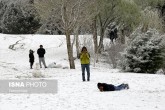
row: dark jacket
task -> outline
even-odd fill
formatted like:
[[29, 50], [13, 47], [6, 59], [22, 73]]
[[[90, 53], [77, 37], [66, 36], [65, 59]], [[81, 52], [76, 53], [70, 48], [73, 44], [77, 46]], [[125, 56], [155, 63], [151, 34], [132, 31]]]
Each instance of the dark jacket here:
[[29, 56], [29, 62], [34, 62], [34, 57], [33, 53], [30, 53]]
[[41, 59], [43, 56], [44, 58], [45, 50], [44, 48], [39, 48], [37, 51], [37, 53]]
[[103, 86], [103, 91], [115, 91], [115, 89], [114, 85], [110, 84], [102, 83], [101, 86]]

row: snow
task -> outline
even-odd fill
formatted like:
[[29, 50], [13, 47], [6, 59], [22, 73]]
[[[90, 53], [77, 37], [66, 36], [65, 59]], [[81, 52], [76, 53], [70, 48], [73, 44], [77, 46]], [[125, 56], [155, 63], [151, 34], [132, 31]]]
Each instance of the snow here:
[[[76, 65], [76, 69], [74, 70], [58, 68], [54, 68], [40, 69], [41, 73], [45, 76], [45, 79], [54, 79], [58, 80], [58, 94], [0, 94], [0, 110], [164, 110], [165, 106], [165, 75], [150, 74], [123, 73], [116, 69], [109, 68], [106, 64], [100, 63], [97, 64], [96, 67], [93, 67], [93, 63], [91, 62], [91, 82], [82, 82], [81, 75], [81, 67], [78, 59], [75, 61]], [[28, 55], [29, 49], [34, 49], [35, 61], [38, 63], [38, 57], [36, 51], [41, 43], [46, 50], [45, 60], [47, 65], [55, 62], [60, 65], [64, 66], [68, 66], [66, 46], [65, 36], [45, 35], [10, 35], [0, 34], [0, 72], [1, 70], [0, 77], [2, 79], [16, 79], [33, 78], [32, 73], [34, 70], [29, 69], [29, 62]], [[131, 89], [127, 90], [109, 92], [100, 92], [97, 88], [97, 82], [113, 83], [111, 84], [117, 85], [123, 83], [128, 83]], [[18, 45], [17, 46], [16, 50], [9, 49], [9, 45], [16, 43], [19, 39], [21, 44], [24, 46]]]

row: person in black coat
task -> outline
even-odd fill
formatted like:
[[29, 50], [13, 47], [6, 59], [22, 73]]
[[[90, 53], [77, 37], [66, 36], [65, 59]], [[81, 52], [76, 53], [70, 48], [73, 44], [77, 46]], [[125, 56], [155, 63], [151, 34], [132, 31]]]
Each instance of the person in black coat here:
[[111, 41], [113, 44], [113, 40], [115, 35], [114, 31], [110, 31], [109, 34], [108, 34]]
[[99, 83], [97, 85], [98, 88], [101, 92], [106, 91], [117, 91], [125, 89], [129, 89], [129, 85], [127, 84], [121, 84], [117, 86], [114, 86], [113, 84]]
[[29, 56], [30, 68], [32, 69], [34, 62], [34, 54], [33, 56], [34, 51], [30, 49], [29, 52]]
[[46, 69], [47, 67], [45, 61], [45, 60], [44, 56], [46, 52], [44, 48], [43, 49], [43, 45], [40, 45], [40, 47], [37, 51], [38, 57], [39, 55], [39, 60], [40, 68], [42, 68], [41, 61]]
[[116, 27], [115, 29], [111, 30], [108, 34], [108, 38], [109, 37], [111, 42], [113, 43], [114, 41], [115, 39], [115, 42], [118, 37], [118, 33], [117, 35], [118, 31]]

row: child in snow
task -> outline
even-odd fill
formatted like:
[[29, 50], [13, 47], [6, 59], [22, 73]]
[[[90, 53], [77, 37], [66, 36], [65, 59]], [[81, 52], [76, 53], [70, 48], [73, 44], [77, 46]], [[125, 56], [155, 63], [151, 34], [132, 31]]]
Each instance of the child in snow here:
[[83, 47], [80, 54], [80, 58], [82, 71], [82, 80], [85, 81], [85, 68], [87, 72], [87, 81], [90, 81], [90, 54], [88, 52], [86, 47]]
[[32, 69], [34, 61], [34, 54], [33, 56], [34, 51], [30, 49], [29, 52], [29, 56], [30, 68]]
[[97, 86], [98, 88], [101, 92], [106, 91], [117, 91], [125, 89], [129, 89], [129, 85], [127, 84], [121, 84], [117, 86], [115, 86], [111, 84], [102, 83], [98, 83]]

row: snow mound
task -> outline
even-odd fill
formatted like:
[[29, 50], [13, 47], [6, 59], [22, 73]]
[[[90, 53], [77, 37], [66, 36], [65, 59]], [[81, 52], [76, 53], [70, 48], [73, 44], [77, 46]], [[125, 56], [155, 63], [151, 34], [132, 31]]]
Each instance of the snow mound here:
[[43, 73], [42, 75], [42, 72], [40, 70], [39, 63], [36, 63], [35, 67], [32, 73], [32, 76], [35, 78], [40, 78], [45, 77]]
[[56, 68], [69, 69], [69, 67], [61, 64], [57, 64], [56, 62], [53, 62], [49, 64], [48, 67], [49, 68]]

